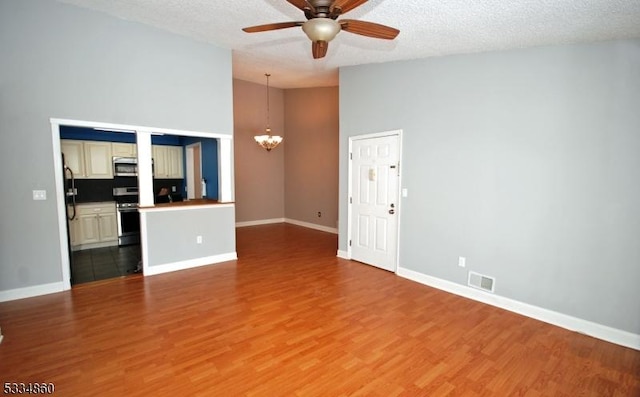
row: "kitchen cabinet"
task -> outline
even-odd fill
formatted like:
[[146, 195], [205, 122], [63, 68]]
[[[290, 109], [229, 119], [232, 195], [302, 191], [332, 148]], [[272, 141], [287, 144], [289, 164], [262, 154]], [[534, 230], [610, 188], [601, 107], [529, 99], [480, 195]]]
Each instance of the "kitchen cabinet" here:
[[[80, 240], [79, 233], [79, 220], [77, 216], [76, 214], [76, 216], [73, 220], [69, 220], [68, 222], [69, 232], [70, 243], [72, 247], [74, 247], [78, 245]], [[68, 209], [68, 214], [72, 214], [73, 210], [70, 205]]]
[[86, 173], [86, 178], [99, 179], [109, 179], [113, 178], [112, 164], [111, 143], [109, 142], [94, 142], [88, 141], [84, 143], [84, 149]]
[[66, 165], [71, 169], [74, 174], [74, 177], [79, 178], [83, 178], [85, 174], [84, 155], [84, 145], [83, 141], [69, 140], [61, 140], [61, 150], [64, 156], [64, 160]]
[[127, 143], [113, 142], [112, 145], [112, 157], [137, 157], [137, 149], [136, 144], [131, 143]]
[[153, 145], [152, 149], [154, 162], [154, 174], [155, 178], [178, 179], [184, 179], [183, 162], [183, 147], [179, 146], [175, 146]]
[[80, 179], [111, 179], [113, 176], [111, 142], [91, 141], [61, 140], [61, 150], [64, 155], [66, 164], [70, 167], [74, 174], [74, 177]]
[[116, 211], [115, 203], [111, 202], [103, 203], [79, 204], [76, 207], [76, 218], [69, 222], [71, 244], [75, 250], [108, 246], [117, 245], [118, 237]]

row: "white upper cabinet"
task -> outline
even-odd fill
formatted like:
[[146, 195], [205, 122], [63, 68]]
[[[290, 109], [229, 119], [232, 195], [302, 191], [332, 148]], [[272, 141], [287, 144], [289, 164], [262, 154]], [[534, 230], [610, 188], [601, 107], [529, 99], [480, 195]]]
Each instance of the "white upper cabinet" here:
[[71, 170], [76, 178], [84, 178], [85, 176], [84, 146], [83, 141], [71, 140], [61, 140], [61, 150], [64, 156], [64, 162]]
[[154, 173], [155, 178], [180, 179], [184, 178], [183, 165], [183, 147], [179, 146], [175, 146], [153, 145]]
[[61, 150], [64, 155], [65, 163], [73, 172], [75, 178], [82, 179], [111, 179], [113, 176], [111, 142], [91, 141], [83, 141], [62, 139], [61, 142]]
[[112, 142], [112, 156], [117, 157], [137, 157], [137, 148], [135, 143], [131, 143]]
[[86, 177], [94, 179], [109, 179], [113, 178], [111, 143], [109, 142], [90, 142], [86, 141], [84, 145], [85, 161]]

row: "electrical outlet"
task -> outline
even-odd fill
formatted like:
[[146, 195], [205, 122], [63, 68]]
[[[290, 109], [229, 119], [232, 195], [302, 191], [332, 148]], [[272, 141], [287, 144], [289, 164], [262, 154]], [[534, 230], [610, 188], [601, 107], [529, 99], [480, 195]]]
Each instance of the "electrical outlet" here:
[[466, 258], [464, 257], [459, 257], [458, 265], [459, 267], [463, 267], [463, 269], [466, 265]]
[[172, 186], [172, 192], [174, 192], [174, 194], [177, 190], [176, 186]]
[[322, 213], [319, 211], [318, 210], [317, 216], [320, 217], [322, 216]]
[[196, 239], [197, 244], [202, 244], [203, 240], [202, 236], [200, 235], [198, 235]]
[[33, 193], [33, 200], [46, 200], [46, 190], [33, 190], [32, 195]]

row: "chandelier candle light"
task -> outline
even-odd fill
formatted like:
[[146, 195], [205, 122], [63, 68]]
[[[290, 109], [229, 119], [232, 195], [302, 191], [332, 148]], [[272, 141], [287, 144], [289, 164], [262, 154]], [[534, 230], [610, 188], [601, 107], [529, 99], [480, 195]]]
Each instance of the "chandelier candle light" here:
[[254, 136], [255, 141], [262, 147], [268, 151], [270, 151], [281, 143], [283, 139], [283, 137], [276, 135], [271, 135], [271, 130], [269, 124], [269, 112], [270, 114], [269, 105], [269, 80], [270, 74], [265, 74], [267, 81], [267, 126], [265, 130], [266, 134]]

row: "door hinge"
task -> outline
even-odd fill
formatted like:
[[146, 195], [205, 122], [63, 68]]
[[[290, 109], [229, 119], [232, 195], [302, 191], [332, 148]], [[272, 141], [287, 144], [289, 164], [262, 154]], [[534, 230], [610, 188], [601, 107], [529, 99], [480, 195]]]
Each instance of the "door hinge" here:
[[353, 156], [352, 157], [352, 153], [349, 153], [350, 157], [350, 160], [352, 160]]
[[352, 204], [352, 197], [349, 198], [349, 203]]
[[349, 246], [352, 246], [352, 240], [349, 240]]

